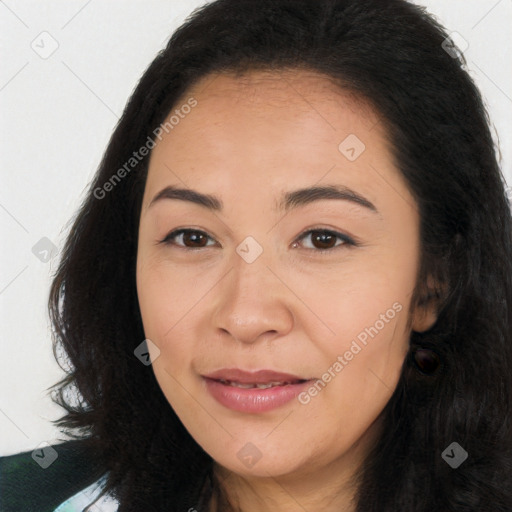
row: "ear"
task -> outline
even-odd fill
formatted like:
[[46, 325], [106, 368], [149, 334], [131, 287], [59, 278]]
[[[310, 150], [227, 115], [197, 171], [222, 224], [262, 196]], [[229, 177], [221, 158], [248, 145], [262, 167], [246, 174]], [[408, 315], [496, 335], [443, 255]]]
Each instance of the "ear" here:
[[445, 294], [445, 287], [436, 282], [433, 278], [429, 277], [423, 291], [420, 294], [411, 312], [411, 326], [413, 331], [418, 332], [424, 332], [432, 328], [437, 321], [442, 300]]

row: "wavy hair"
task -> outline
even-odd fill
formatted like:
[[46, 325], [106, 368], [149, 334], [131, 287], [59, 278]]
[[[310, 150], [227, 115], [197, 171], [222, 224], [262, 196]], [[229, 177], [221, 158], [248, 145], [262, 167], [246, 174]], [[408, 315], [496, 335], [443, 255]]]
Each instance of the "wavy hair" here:
[[[48, 302], [56, 358], [65, 355], [68, 375], [54, 386], [54, 400], [67, 410], [57, 425], [73, 436], [81, 438], [107, 479], [106, 489], [120, 501], [120, 512], [139, 510], [188, 510], [213, 462], [188, 433], [162, 393], [150, 366], [142, 365], [133, 352], [144, 338], [135, 280], [138, 224], [149, 159], [145, 157], [106, 193], [97, 193], [149, 138], [197, 80], [213, 72], [301, 69], [317, 72], [372, 104], [385, 124], [395, 162], [416, 201], [420, 216], [421, 258], [414, 303], [432, 299], [425, 285], [430, 276], [440, 285], [433, 293], [442, 302], [437, 322], [427, 333], [413, 333], [397, 387], [385, 409], [379, 441], [364, 463], [357, 498], [357, 512], [487, 511], [504, 512], [512, 509], [512, 226], [510, 209], [482, 97], [464, 67], [464, 58], [445, 51], [448, 33], [425, 9], [402, 0], [216, 0], [195, 10], [172, 36], [141, 77], [112, 135], [97, 172], [71, 226], [51, 288]], [[428, 376], [417, 366], [412, 355], [419, 346], [433, 350], [442, 362], [437, 372]], [[442, 459], [442, 452], [456, 441], [470, 456], [455, 470]]]

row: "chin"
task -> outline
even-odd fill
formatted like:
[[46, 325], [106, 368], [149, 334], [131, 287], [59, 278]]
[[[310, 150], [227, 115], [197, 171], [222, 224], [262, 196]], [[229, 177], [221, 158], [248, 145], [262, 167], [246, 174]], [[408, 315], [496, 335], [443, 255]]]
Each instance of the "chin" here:
[[220, 453], [209, 452], [216, 463], [226, 469], [232, 472], [245, 477], [279, 477], [302, 471], [306, 465], [306, 461], [302, 459], [298, 459], [294, 454], [284, 452], [275, 447], [267, 447], [260, 443], [259, 447], [251, 443], [238, 443], [232, 449], [235, 456], [226, 457], [226, 453], [232, 448], [225, 449]]

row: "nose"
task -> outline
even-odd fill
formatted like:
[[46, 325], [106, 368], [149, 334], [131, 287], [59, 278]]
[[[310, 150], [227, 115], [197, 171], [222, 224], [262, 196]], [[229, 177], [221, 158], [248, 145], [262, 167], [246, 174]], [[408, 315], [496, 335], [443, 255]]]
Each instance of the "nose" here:
[[229, 337], [243, 344], [253, 344], [259, 341], [269, 340], [286, 335], [293, 328], [294, 318], [291, 308], [292, 293], [279, 277], [275, 270], [268, 266], [265, 258], [261, 256], [255, 261], [248, 263], [242, 258], [235, 254], [233, 258], [234, 265], [221, 284], [212, 318], [214, 328], [221, 337]]

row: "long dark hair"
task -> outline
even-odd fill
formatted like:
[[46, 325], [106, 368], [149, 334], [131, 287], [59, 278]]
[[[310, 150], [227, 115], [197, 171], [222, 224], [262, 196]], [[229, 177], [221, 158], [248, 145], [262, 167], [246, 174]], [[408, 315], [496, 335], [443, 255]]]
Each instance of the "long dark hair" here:
[[[357, 501], [358, 512], [484, 511], [509, 511], [512, 507], [512, 307], [512, 218], [481, 95], [463, 67], [463, 57], [445, 51], [448, 34], [424, 9], [402, 0], [217, 0], [196, 10], [176, 32], [147, 69], [131, 97], [112, 136], [97, 173], [70, 230], [50, 292], [49, 309], [54, 331], [54, 353], [63, 352], [69, 365], [68, 376], [57, 385], [54, 399], [68, 411], [57, 425], [82, 439], [108, 477], [106, 489], [120, 500], [120, 510], [188, 510], [213, 462], [188, 433], [163, 395], [151, 369], [134, 357], [134, 350], [144, 339], [135, 281], [138, 224], [149, 156], [128, 167], [134, 152], [155, 138], [155, 131], [192, 84], [209, 73], [227, 71], [305, 69], [323, 74], [372, 104], [385, 124], [396, 164], [416, 200], [420, 215], [421, 261], [414, 303], [438, 297], [442, 304], [436, 324], [426, 333], [413, 333], [397, 388], [383, 412], [382, 431], [377, 445], [364, 464]], [[442, 364], [432, 376], [423, 373], [412, 358], [418, 347], [434, 349]], [[441, 454], [455, 441], [469, 457], [455, 470]], [[429, 297], [425, 284], [429, 275], [440, 285]], [[72, 388], [78, 390], [79, 401], [73, 398]]]

